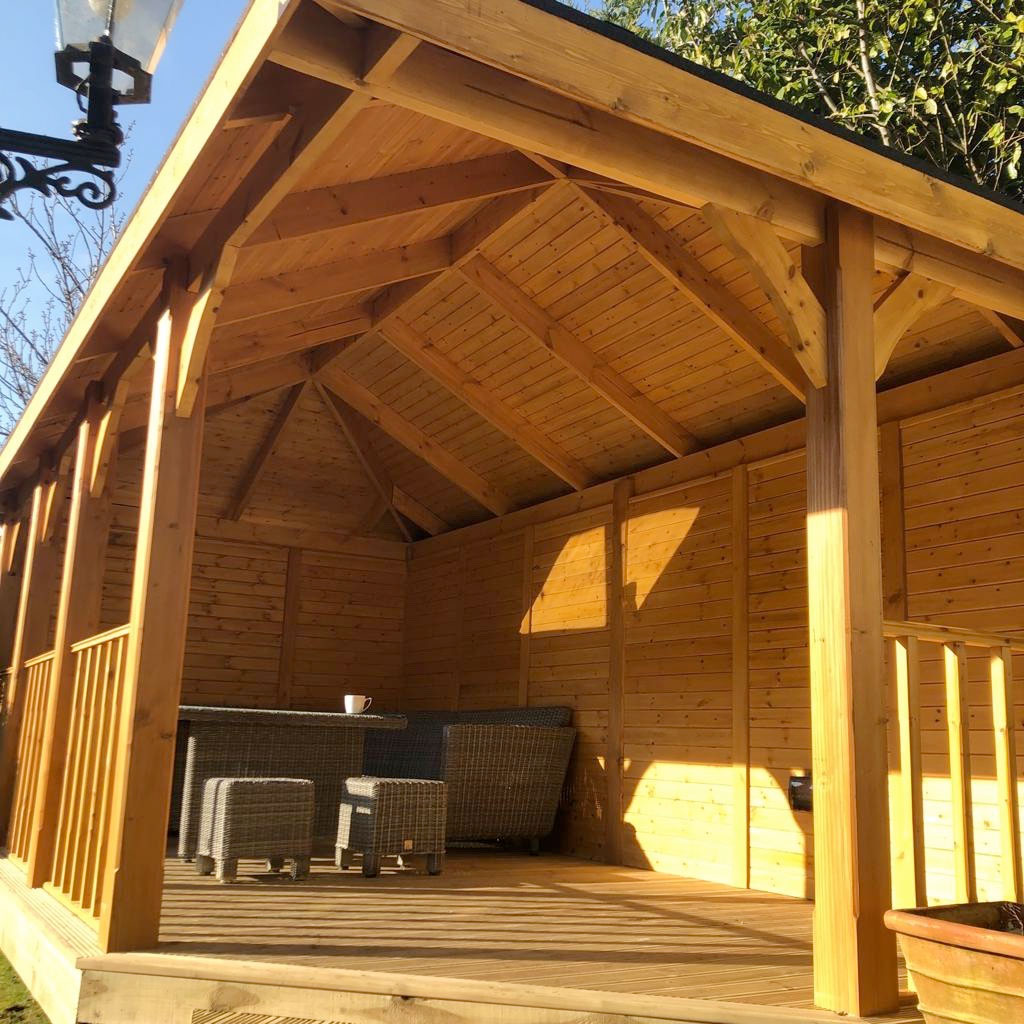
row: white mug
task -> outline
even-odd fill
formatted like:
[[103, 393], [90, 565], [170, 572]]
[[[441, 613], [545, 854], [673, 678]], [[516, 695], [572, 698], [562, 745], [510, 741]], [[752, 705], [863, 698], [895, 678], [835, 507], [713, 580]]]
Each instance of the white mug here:
[[346, 694], [344, 700], [345, 711], [349, 714], [360, 714], [368, 710], [372, 703], [372, 698], [362, 695]]

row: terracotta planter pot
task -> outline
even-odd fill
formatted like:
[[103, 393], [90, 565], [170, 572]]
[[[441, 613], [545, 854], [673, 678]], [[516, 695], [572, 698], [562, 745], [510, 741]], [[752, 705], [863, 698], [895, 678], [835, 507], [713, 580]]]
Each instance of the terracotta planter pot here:
[[891, 910], [885, 916], [886, 926], [898, 934], [909, 973], [917, 992], [921, 1011], [927, 1024], [1008, 1024], [1024, 1020], [1024, 934], [997, 929], [1008, 920], [1019, 926], [1024, 919], [1024, 904], [993, 902], [906, 910]]

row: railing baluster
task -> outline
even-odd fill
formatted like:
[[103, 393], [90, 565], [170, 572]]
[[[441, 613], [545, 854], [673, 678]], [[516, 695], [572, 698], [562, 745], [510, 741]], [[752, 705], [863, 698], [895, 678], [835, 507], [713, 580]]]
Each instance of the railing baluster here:
[[894, 840], [897, 844], [896, 902], [900, 906], [923, 906], [927, 904], [919, 706], [920, 659], [919, 642], [915, 636], [909, 635], [893, 639], [893, 655], [898, 717], [899, 763], [898, 803], [903, 820]]
[[1024, 898], [1024, 880], [1022, 876], [1020, 822], [1018, 804], [1012, 652], [1007, 646], [990, 649], [990, 674], [1000, 828], [1001, 870], [1004, 899], [1018, 902]]
[[951, 794], [951, 816], [953, 831], [953, 854], [957, 902], [972, 902], [976, 900], [976, 887], [973, 866], [973, 824], [971, 788], [967, 659], [965, 642], [943, 644], [947, 727], [949, 751]]

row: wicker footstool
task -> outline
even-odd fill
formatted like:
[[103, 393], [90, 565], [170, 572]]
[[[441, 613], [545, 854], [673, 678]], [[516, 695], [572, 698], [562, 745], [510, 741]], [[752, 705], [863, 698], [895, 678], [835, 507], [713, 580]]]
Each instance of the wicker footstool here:
[[339, 811], [335, 863], [341, 870], [350, 866], [352, 853], [362, 853], [362, 872], [365, 877], [377, 877], [382, 856], [426, 855], [427, 872], [432, 875], [440, 874], [443, 867], [446, 819], [447, 787], [443, 781], [380, 778], [364, 776], [347, 779]]
[[220, 778], [208, 779], [204, 787], [196, 863], [197, 872], [202, 875], [215, 874], [219, 880], [226, 882], [235, 880], [239, 858], [266, 859], [268, 870], [280, 871], [286, 858], [292, 861], [291, 875], [295, 880], [309, 875], [312, 838], [314, 787], [310, 780], [283, 778]]

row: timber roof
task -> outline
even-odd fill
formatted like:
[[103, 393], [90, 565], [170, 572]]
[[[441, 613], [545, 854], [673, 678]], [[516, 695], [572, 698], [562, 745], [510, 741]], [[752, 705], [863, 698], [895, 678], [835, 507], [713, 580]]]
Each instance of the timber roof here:
[[[800, 416], [807, 372], [789, 340], [808, 324], [793, 323], [764, 264], [800, 266], [803, 246], [821, 243], [826, 199], [835, 197], [876, 215], [876, 289], [894, 349], [879, 383], [884, 388], [1020, 345], [1024, 312], [1024, 218], [1019, 209], [770, 103], [738, 86], [548, 0], [291, 0], [255, 0], [208, 87], [132, 218], [0, 459], [0, 489], [13, 494], [70, 441], [90, 381], [113, 382], [151, 333], [168, 263], [211, 299], [210, 370], [202, 514], [390, 537], [435, 532], [537, 502]], [[120, 419], [122, 448], [130, 448], [146, 419], [145, 372], [140, 373]]]

